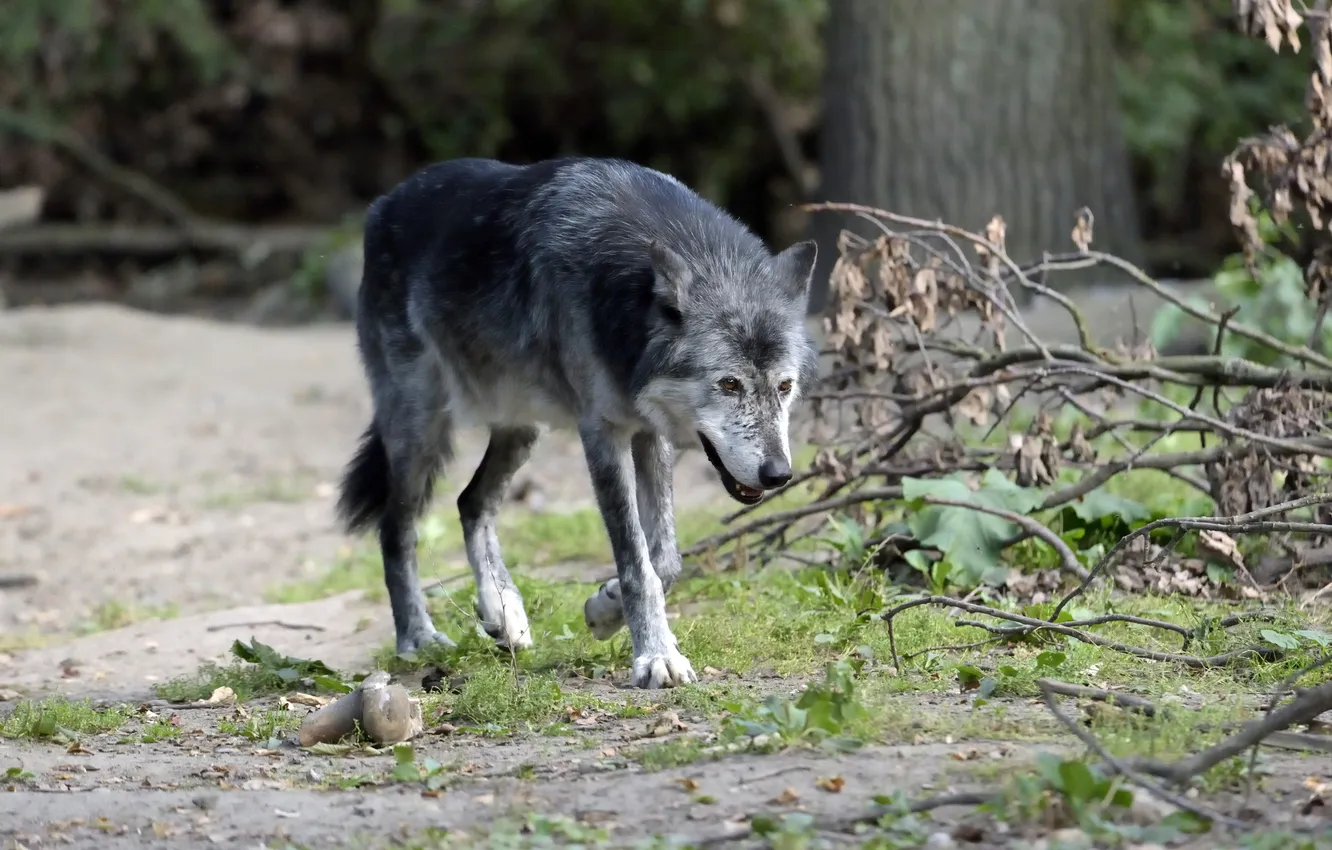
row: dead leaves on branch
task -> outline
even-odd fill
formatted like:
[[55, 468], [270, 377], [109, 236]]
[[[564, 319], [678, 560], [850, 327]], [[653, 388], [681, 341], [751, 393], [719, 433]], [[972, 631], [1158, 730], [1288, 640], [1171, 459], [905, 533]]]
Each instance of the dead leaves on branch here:
[[[1311, 41], [1312, 65], [1306, 103], [1310, 124], [1309, 134], [1301, 140], [1287, 126], [1274, 127], [1267, 134], [1244, 140], [1223, 163], [1223, 173], [1230, 185], [1230, 220], [1238, 233], [1251, 267], [1264, 245], [1257, 210], [1261, 202], [1277, 225], [1284, 224], [1296, 210], [1303, 210], [1316, 230], [1332, 229], [1332, 40], [1326, 12], [1304, 16], [1290, 0], [1234, 0], [1233, 7], [1241, 30], [1263, 39], [1276, 52], [1285, 44], [1298, 53], [1303, 48], [1298, 30], [1307, 24]], [[1329, 253], [1320, 247], [1305, 274], [1309, 298], [1319, 306], [1328, 304]], [[1250, 184], [1252, 178], [1263, 187], [1257, 192]]]
[[1279, 51], [1283, 40], [1298, 52], [1301, 46], [1298, 30], [1304, 20], [1291, 0], [1234, 0], [1233, 7], [1239, 26], [1248, 34], [1262, 37], [1274, 51]]

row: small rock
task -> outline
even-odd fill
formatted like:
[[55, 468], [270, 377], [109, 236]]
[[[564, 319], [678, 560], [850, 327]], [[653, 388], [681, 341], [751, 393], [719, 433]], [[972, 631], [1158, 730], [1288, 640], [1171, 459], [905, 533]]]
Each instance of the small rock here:
[[957, 846], [953, 838], [947, 832], [935, 832], [929, 836], [924, 846], [930, 850], [946, 850]]

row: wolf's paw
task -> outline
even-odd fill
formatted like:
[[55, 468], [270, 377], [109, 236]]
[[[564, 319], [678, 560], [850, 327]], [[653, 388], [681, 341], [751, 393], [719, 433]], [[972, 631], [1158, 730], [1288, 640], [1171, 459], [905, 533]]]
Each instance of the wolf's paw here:
[[530, 648], [533, 644], [530, 627], [521, 596], [515, 588], [505, 587], [498, 591], [498, 602], [490, 600], [492, 607], [498, 608], [498, 612], [487, 612], [481, 604], [477, 605], [478, 628], [495, 641], [496, 645], [502, 649], [520, 650]]
[[434, 647], [448, 649], [455, 648], [456, 644], [445, 634], [437, 631], [432, 627], [429, 627], [398, 635], [396, 642], [396, 652], [401, 655], [415, 653], [430, 647]]
[[598, 591], [587, 599], [584, 606], [585, 623], [594, 637], [599, 640], [607, 640], [616, 634], [624, 624], [624, 620], [618, 579], [612, 579], [602, 584]]
[[673, 648], [663, 653], [642, 655], [635, 658], [633, 666], [633, 683], [635, 687], [650, 689], [674, 687], [698, 680], [688, 659]]

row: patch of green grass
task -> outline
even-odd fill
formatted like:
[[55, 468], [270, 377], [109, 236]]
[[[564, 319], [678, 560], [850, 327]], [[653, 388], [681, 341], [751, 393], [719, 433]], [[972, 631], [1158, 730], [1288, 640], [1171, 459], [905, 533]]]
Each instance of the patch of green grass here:
[[226, 665], [205, 663], [195, 674], [156, 684], [154, 690], [158, 697], [172, 702], [193, 701], [207, 699], [217, 688], [228, 687], [234, 691], [237, 701], [244, 702], [255, 697], [284, 690], [285, 684], [275, 679], [272, 672], [254, 665], [236, 662]]
[[[860, 580], [812, 568], [795, 572], [771, 569], [759, 573], [706, 576], [683, 582], [672, 592], [668, 607], [685, 611], [672, 625], [683, 651], [700, 671], [706, 666], [743, 675], [763, 671], [783, 675], [808, 675], [829, 661], [856, 655], [884, 666], [892, 661], [888, 628], [876, 614], [897, 597], [872, 574]], [[1292, 653], [1288, 662], [1195, 671], [1178, 664], [1151, 662], [1053, 634], [965, 651], [929, 649], [979, 640], [990, 635], [976, 628], [958, 628], [956, 618], [941, 608], [927, 606], [910, 610], [895, 618], [893, 633], [902, 668], [886, 680], [888, 693], [957, 690], [959, 666], [974, 665], [1002, 679], [996, 696], [1035, 697], [1039, 676], [1086, 678], [1177, 692], [1183, 685], [1197, 693], [1226, 695], [1273, 683], [1312, 658], [1316, 645]], [[437, 625], [459, 640], [459, 648], [421, 661], [442, 661], [466, 674], [489, 667], [597, 679], [626, 668], [631, 654], [626, 630], [605, 642], [594, 640], [582, 623], [582, 603], [596, 588], [594, 584], [515, 578], [525, 598], [536, 646], [511, 658], [495, 650], [488, 639], [475, 634], [470, 586], [458, 587], [431, 600]], [[1082, 598], [1072, 609], [1075, 617], [1114, 612], [1149, 617], [1197, 630], [1234, 607], [1176, 596], [1112, 599], [1108, 593], [1094, 592]], [[1188, 653], [1211, 655], [1263, 642], [1262, 629], [1304, 629], [1310, 620], [1292, 608], [1275, 612], [1279, 622], [1246, 624], [1224, 631], [1213, 629], [1195, 641]], [[1164, 652], [1180, 652], [1179, 634], [1125, 623], [1111, 623], [1095, 627], [1096, 634], [1114, 641]], [[1041, 610], [1028, 608], [1027, 614], [1038, 617]]]
[[130, 474], [121, 477], [119, 483], [120, 489], [127, 493], [137, 495], [152, 495], [161, 491], [161, 486], [145, 478]]
[[181, 728], [167, 719], [158, 719], [147, 725], [140, 732], [138, 740], [143, 743], [157, 743], [175, 739], [181, 735]]
[[32, 626], [28, 626], [22, 632], [16, 631], [0, 634], [0, 652], [10, 652], [19, 650], [35, 648], [44, 645], [51, 637], [42, 633]]
[[240, 489], [215, 492], [202, 499], [201, 506], [206, 509], [234, 509], [265, 502], [284, 503], [299, 503], [312, 498], [311, 481], [301, 477], [270, 476], [258, 484]]
[[329, 790], [352, 790], [363, 787], [379, 784], [380, 780], [368, 774], [360, 773], [336, 772], [325, 774], [322, 778], [319, 787]]
[[153, 607], [143, 607], [113, 599], [102, 603], [95, 607], [88, 618], [79, 624], [76, 630], [81, 634], [88, 634], [116, 629], [151, 619], [168, 619], [178, 616], [180, 608], [174, 603]]
[[[363, 590], [368, 601], [383, 602], [388, 599], [383, 579], [382, 561], [376, 544], [366, 540], [343, 548], [328, 569], [312, 578], [274, 587], [265, 593], [265, 599], [272, 603], [292, 604], [317, 600], [354, 590]], [[419, 555], [422, 566], [426, 567], [431, 561], [423, 549]]]
[[[603, 520], [595, 507], [563, 512], [537, 512], [515, 509], [500, 512], [497, 532], [507, 566], [517, 575], [525, 570], [559, 564], [583, 563], [611, 566], [612, 559]], [[385, 601], [381, 556], [375, 535], [370, 533], [346, 548], [326, 571], [314, 577], [271, 589], [266, 595], [268, 601], [286, 603], [310, 601], [353, 590], [364, 590], [369, 600]], [[461, 527], [455, 507], [434, 509], [418, 523], [418, 558], [424, 575], [436, 575], [443, 581], [464, 580], [471, 573], [465, 558]], [[720, 519], [735, 506], [720, 502], [715, 506], [695, 507], [678, 511], [676, 519], [679, 546], [684, 549], [722, 530]], [[801, 486], [783, 498], [760, 506], [750, 517], [788, 508], [813, 499], [813, 490]]]
[[695, 763], [720, 756], [716, 747], [711, 747], [701, 739], [692, 736], [676, 738], [641, 747], [634, 754], [635, 760], [645, 769], [651, 771], [663, 770]]
[[158, 695], [170, 701], [204, 700], [220, 688], [231, 688], [236, 700], [243, 702], [255, 696], [288, 691], [298, 688], [322, 688], [343, 694], [349, 686], [338, 674], [318, 659], [307, 659], [289, 656], [252, 638], [250, 642], [234, 641], [230, 652], [237, 660], [228, 666], [206, 663], [194, 675], [178, 678], [156, 686]]
[[124, 707], [99, 708], [89, 700], [74, 701], [58, 695], [38, 701], [21, 701], [9, 715], [0, 720], [0, 737], [18, 739], [37, 739], [72, 740], [83, 734], [99, 734], [117, 729], [129, 719], [131, 713]]
[[498, 665], [487, 665], [472, 673], [458, 694], [452, 696], [441, 709], [441, 716], [447, 716], [454, 725], [470, 726], [482, 731], [505, 731], [516, 728], [543, 725], [556, 722], [569, 702], [559, 683], [548, 674], [533, 674], [517, 676], [510, 670]]
[[223, 734], [239, 736], [260, 744], [270, 744], [274, 746], [298, 727], [302, 719], [290, 711], [277, 708], [271, 708], [242, 718], [224, 718], [219, 721], [219, 731]]

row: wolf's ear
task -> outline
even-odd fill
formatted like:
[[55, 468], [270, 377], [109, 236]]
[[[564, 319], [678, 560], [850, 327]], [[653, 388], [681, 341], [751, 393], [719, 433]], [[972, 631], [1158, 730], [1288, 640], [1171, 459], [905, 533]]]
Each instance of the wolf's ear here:
[[688, 300], [689, 288], [692, 282], [692, 273], [681, 256], [658, 240], [653, 240], [648, 248], [654, 273], [654, 293], [663, 307], [669, 311], [678, 314], [685, 313]]
[[812, 277], [817, 258], [817, 243], [813, 240], [807, 240], [793, 244], [773, 257], [773, 265], [779, 281], [786, 289], [787, 294], [793, 299], [807, 301]]

